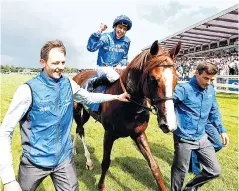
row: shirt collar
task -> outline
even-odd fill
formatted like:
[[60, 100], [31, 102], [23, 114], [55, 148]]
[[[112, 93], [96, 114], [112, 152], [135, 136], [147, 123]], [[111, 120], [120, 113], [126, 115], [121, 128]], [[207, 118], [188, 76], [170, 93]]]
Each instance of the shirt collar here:
[[195, 87], [201, 91], [205, 90], [208, 88], [204, 88], [200, 87], [196, 79], [196, 78], [195, 74], [189, 82], [191, 84]]

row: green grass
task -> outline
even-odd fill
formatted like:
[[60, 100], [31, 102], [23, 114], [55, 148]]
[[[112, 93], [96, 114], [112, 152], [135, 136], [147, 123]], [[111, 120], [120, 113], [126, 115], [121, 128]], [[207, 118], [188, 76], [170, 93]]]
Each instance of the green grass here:
[[[136, 147], [130, 138], [124, 138], [116, 141], [113, 148], [111, 158], [112, 162], [109, 170], [107, 174], [105, 183], [107, 191], [117, 190], [118, 191], [134, 191], [157, 190], [157, 185], [145, 160]], [[228, 130], [228, 134], [230, 138], [230, 143], [228, 147], [224, 148], [217, 153], [222, 169], [222, 174], [220, 178], [214, 180], [204, 186], [199, 190], [206, 191], [234, 191], [238, 190], [238, 97], [235, 95], [219, 94], [217, 96], [224, 125]], [[97, 184], [101, 174], [100, 164], [102, 159], [103, 130], [101, 124], [96, 123], [91, 119], [85, 126], [86, 140], [88, 144], [94, 164], [95, 168], [90, 171], [85, 169], [85, 160], [83, 151], [83, 147], [80, 140], [77, 141], [78, 145], [78, 154], [74, 157], [77, 168], [78, 179], [81, 191], [92, 191], [97, 190]], [[155, 116], [151, 116], [149, 126], [146, 132], [149, 142], [151, 150], [163, 174], [163, 177], [167, 188], [170, 189], [170, 172], [173, 156], [173, 145], [172, 134], [164, 134], [158, 127]], [[1, 114], [0, 121], [2, 122], [4, 116], [9, 106], [10, 102], [17, 87], [32, 77], [33, 76], [21, 75], [15, 75], [11, 74], [5, 75], [1, 74]], [[17, 126], [15, 130], [12, 142], [14, 162], [14, 168], [16, 175], [18, 171], [19, 160], [21, 152], [19, 126]], [[53, 184], [48, 176], [43, 182], [38, 189], [41, 191], [45, 190], [49, 191], [54, 190]], [[193, 176], [193, 175], [188, 174], [185, 181], [188, 182]], [[73, 137], [76, 127], [74, 122], [72, 129], [72, 135]], [[3, 187], [0, 182], [0, 191]]]

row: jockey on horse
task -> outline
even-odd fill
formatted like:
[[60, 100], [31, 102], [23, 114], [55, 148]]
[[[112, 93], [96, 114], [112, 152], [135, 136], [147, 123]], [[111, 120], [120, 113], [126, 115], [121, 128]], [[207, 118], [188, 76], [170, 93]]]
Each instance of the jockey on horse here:
[[97, 63], [97, 73], [98, 77], [90, 81], [88, 85], [88, 90], [93, 91], [98, 86], [102, 84], [107, 84], [115, 82], [120, 77], [118, 72], [126, 67], [128, 58], [128, 52], [130, 45], [130, 40], [126, 35], [125, 37], [126, 32], [130, 30], [132, 26], [132, 21], [128, 17], [124, 15], [120, 15], [114, 20], [113, 25], [114, 31], [107, 33], [101, 33], [107, 29], [107, 25], [101, 23], [99, 30], [91, 35], [88, 41], [87, 49], [91, 52], [95, 52], [95, 51], [99, 50], [98, 54]]

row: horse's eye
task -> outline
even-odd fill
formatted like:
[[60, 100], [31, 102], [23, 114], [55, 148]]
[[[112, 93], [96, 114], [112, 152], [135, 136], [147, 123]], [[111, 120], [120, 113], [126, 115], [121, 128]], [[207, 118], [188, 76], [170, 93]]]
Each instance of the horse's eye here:
[[158, 82], [155, 78], [151, 77], [151, 83], [153, 87], [157, 87], [158, 86]]

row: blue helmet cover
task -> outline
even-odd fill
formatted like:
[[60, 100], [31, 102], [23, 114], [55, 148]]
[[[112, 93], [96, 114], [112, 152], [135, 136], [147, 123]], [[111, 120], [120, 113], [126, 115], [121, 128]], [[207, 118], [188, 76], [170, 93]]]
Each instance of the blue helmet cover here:
[[128, 30], [130, 30], [132, 26], [132, 21], [129, 19], [130, 18], [125, 15], [121, 15], [117, 17], [116, 18], [113, 23], [113, 28], [118, 24], [122, 24], [127, 25]]

